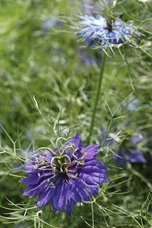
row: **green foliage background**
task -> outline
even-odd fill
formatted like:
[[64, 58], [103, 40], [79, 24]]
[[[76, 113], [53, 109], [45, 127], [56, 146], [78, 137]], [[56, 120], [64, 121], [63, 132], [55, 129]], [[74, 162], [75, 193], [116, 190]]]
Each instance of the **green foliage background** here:
[[[152, 102], [152, 33], [151, 29], [152, 25], [152, 1], [144, 2], [138, 0], [128, 1], [117, 1], [113, 11], [122, 13], [122, 21], [133, 20], [136, 26], [142, 25], [143, 36], [137, 48], [125, 46], [114, 49], [114, 53], [108, 51], [104, 76], [91, 143], [99, 143], [100, 126], [110, 127], [110, 131], [114, 130], [118, 124], [123, 122], [129, 118], [131, 119], [131, 129], [141, 128], [148, 143], [141, 148], [147, 160], [147, 164], [129, 164], [124, 168], [116, 167], [111, 158], [116, 148], [103, 146], [98, 157], [110, 168], [108, 175], [111, 180], [109, 184], [100, 186], [100, 194], [90, 203], [84, 203], [74, 208], [73, 216], [68, 216], [63, 213], [53, 214], [49, 205], [42, 209], [36, 209], [36, 199], [22, 197], [23, 187], [19, 182], [23, 174], [22, 170], [11, 170], [16, 165], [24, 163], [25, 159], [21, 150], [35, 149], [41, 146], [51, 146], [59, 136], [67, 138], [80, 132], [83, 143], [87, 143], [88, 134], [99, 75], [100, 65], [97, 60], [101, 53], [95, 49], [88, 49], [76, 34], [78, 26], [78, 15], [83, 15], [82, 5], [83, 1], [69, 0], [57, 0], [53, 1], [45, 0], [0, 0], [0, 86], [1, 90], [0, 103], [1, 142], [0, 155], [0, 187], [1, 191], [0, 198], [0, 227], [47, 227], [70, 227], [121, 228], [136, 227], [149, 228], [152, 224], [151, 186], [152, 148], [152, 110], [151, 106]], [[47, 32], [43, 32], [42, 25], [44, 20], [52, 16], [58, 20], [64, 22], [63, 26], [54, 26]], [[136, 99], [140, 100], [140, 106], [131, 111], [123, 103]], [[105, 17], [106, 11], [101, 2], [94, 0], [94, 4]], [[89, 65], [82, 61], [81, 55], [91, 55], [93, 64]]]

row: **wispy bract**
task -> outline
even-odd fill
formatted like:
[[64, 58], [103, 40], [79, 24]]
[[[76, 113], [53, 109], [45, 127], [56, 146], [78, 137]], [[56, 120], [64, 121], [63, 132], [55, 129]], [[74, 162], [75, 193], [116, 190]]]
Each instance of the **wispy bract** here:
[[84, 201], [89, 201], [89, 197], [98, 194], [98, 185], [104, 182], [108, 182], [110, 180], [106, 177], [106, 173], [108, 170], [103, 163], [96, 159], [96, 155], [97, 155], [101, 146], [91, 144], [83, 147], [79, 134], [78, 134], [68, 140], [62, 147], [53, 148], [48, 150], [43, 151], [39, 151], [35, 154], [30, 162], [24, 165], [25, 172], [28, 176], [20, 181], [28, 185], [28, 186], [23, 195], [28, 196], [38, 196], [38, 201], [37, 206], [41, 207], [48, 203], [50, 203], [54, 212], [58, 212], [62, 210], [70, 214], [75, 204]]
[[87, 42], [89, 43], [89, 47], [95, 45], [102, 46], [100, 47], [104, 48], [108, 46], [113, 46], [127, 42], [134, 44], [137, 39], [141, 33], [137, 31], [137, 28], [133, 26], [132, 22], [130, 20], [126, 23], [121, 20], [118, 14], [116, 18], [117, 19], [109, 19], [109, 20], [105, 18], [100, 15], [95, 16], [97, 17], [90, 16], [84, 15], [86, 16], [80, 16], [81, 21], [80, 22], [81, 28], [77, 33], [77, 34], [82, 36], [82, 40]]

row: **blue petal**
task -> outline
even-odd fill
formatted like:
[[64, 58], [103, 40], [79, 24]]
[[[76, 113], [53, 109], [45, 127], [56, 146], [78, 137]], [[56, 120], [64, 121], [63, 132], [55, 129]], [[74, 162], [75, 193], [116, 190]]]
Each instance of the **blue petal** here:
[[48, 178], [52, 178], [52, 174], [53, 176], [52, 172], [48, 171], [45, 171], [45, 173], [40, 170], [39, 169], [39, 173], [37, 170], [37, 173], [32, 174], [29, 176], [20, 180], [22, 182], [26, 184], [33, 185], [37, 184], [40, 180], [41, 182], [45, 179], [47, 180]]
[[49, 184], [45, 179], [44, 181], [43, 181], [38, 185], [29, 185], [28, 187], [23, 194], [25, 196], [31, 196], [29, 195], [33, 196], [36, 196], [40, 194], [40, 193], [44, 191]]
[[130, 149], [129, 153], [128, 157], [129, 156], [130, 163], [131, 162], [137, 162], [146, 163], [146, 159], [144, 157], [142, 153], [138, 148], [133, 148], [135, 149]]
[[75, 136], [70, 138], [64, 145], [64, 149], [65, 148], [71, 144], [74, 145], [74, 149], [80, 148], [82, 145], [82, 143], [80, 139], [80, 134], [76, 134]]
[[33, 176], [31, 173], [31, 175], [25, 178], [23, 178], [19, 181], [24, 183], [27, 184], [33, 185], [37, 184], [37, 183], [40, 179], [40, 178], [37, 174], [33, 174]]
[[94, 185], [98, 186], [97, 185], [102, 183], [103, 182], [107, 182], [110, 180], [106, 177], [105, 173], [94, 173], [86, 174], [88, 173], [83, 173], [78, 176], [80, 177], [87, 183], [85, 184], [90, 184]]
[[141, 152], [138, 148], [130, 148], [129, 151], [127, 151], [119, 149], [116, 153], [116, 154], [113, 158], [116, 163], [117, 164], [121, 166], [122, 166], [128, 162], [137, 163], [139, 162], [144, 163], [146, 162], [146, 160]]
[[88, 201], [89, 197], [88, 199], [88, 195], [86, 190], [86, 186], [84, 182], [84, 181], [79, 178], [75, 178], [77, 179], [73, 179], [73, 183], [71, 191], [73, 200], [77, 202], [81, 202], [82, 200], [87, 201]]
[[86, 161], [94, 159], [97, 154], [98, 153], [101, 146], [99, 145], [100, 146], [96, 145], [89, 145], [84, 147], [84, 152], [86, 153], [85, 160]]
[[129, 140], [130, 143], [135, 144], [140, 142], [141, 141], [141, 137], [140, 136], [142, 135], [133, 135]]
[[66, 194], [65, 190], [64, 192], [64, 186], [63, 182], [59, 182], [61, 183], [57, 186], [56, 191], [56, 193], [54, 197], [53, 197], [51, 201], [53, 206], [54, 206], [54, 209], [55, 207], [57, 211], [60, 211], [62, 209], [65, 196], [64, 194]]
[[39, 196], [38, 202], [37, 205], [39, 207], [41, 207], [48, 203], [51, 199], [56, 193], [56, 188], [51, 188], [50, 185], [45, 189], [46, 190], [42, 192]]

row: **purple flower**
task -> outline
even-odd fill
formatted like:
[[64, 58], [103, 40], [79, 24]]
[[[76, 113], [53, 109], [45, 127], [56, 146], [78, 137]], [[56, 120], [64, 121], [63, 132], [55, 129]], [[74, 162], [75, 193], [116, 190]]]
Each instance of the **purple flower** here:
[[28, 186], [23, 195], [26, 196], [38, 196], [38, 201], [37, 206], [41, 207], [50, 202], [54, 212], [58, 212], [62, 210], [69, 214], [71, 213], [73, 208], [75, 204], [84, 201], [89, 201], [89, 197], [98, 194], [98, 185], [104, 182], [108, 182], [110, 180], [106, 177], [107, 167], [102, 163], [95, 158], [101, 146], [92, 144], [83, 147], [79, 134], [78, 134], [68, 140], [64, 145], [59, 147], [46, 150], [43, 152], [39, 151], [34, 155], [32, 160], [28, 163], [22, 166], [25, 168], [25, 172], [28, 176], [20, 181], [28, 185]]
[[96, 18], [92, 16], [88, 16], [87, 15], [83, 16], [80, 16], [81, 22], [81, 28], [77, 33], [77, 34], [82, 36], [82, 40], [87, 42], [89, 43], [89, 47], [95, 45], [95, 44], [104, 48], [108, 46], [112, 46], [124, 43], [125, 42], [129, 42], [133, 44], [140, 34], [135, 27], [134, 28], [131, 21], [130, 23], [130, 21], [126, 23], [122, 21], [119, 17], [119, 15], [117, 15], [116, 19], [112, 20], [113, 19], [108, 20], [100, 15], [97, 15]]
[[92, 56], [88, 54], [88, 55], [84, 53], [81, 54], [80, 52], [81, 56], [80, 54], [80, 59], [82, 63], [88, 66], [93, 66], [95, 63], [95, 59], [97, 64], [100, 63], [101, 63], [101, 58], [100, 57], [96, 57], [92, 58]]
[[116, 164], [118, 164], [120, 166], [124, 166], [127, 162], [136, 163], [145, 163], [146, 161], [140, 149], [139, 149], [135, 147], [128, 149], [124, 149], [120, 147], [116, 152], [116, 154], [113, 158]]
[[[101, 134], [99, 137], [99, 139], [103, 145], [107, 146], [111, 146], [116, 143], [119, 143], [119, 146], [117, 150], [116, 149], [115, 154], [113, 157], [114, 160], [117, 165], [122, 166], [126, 164], [127, 162], [136, 163], [145, 163], [146, 161], [146, 160], [143, 155], [142, 152], [139, 147], [139, 143], [140, 143], [143, 141], [145, 141], [145, 139], [142, 135], [140, 131], [141, 130], [138, 130], [130, 135], [128, 134], [122, 142], [120, 145], [121, 139], [116, 134], [112, 133], [106, 133], [104, 126], [99, 129], [101, 130]], [[126, 127], [129, 127], [129, 122], [130, 122], [129, 120], [125, 122]]]
[[133, 96], [130, 97], [122, 104], [123, 106], [124, 107], [131, 111], [135, 110], [136, 109], [141, 105], [141, 101], [135, 97]]
[[136, 163], [146, 163], [146, 160], [143, 155], [142, 152], [139, 147], [139, 143], [140, 143], [145, 140], [144, 139], [142, 136], [140, 131], [138, 129], [135, 133], [130, 136], [128, 135], [123, 141], [120, 145], [118, 149], [113, 157], [115, 163], [121, 166], [125, 165], [127, 162]]
[[50, 17], [46, 19], [43, 21], [42, 28], [43, 32], [47, 32], [53, 27], [58, 26], [62, 26], [64, 23], [62, 21], [56, 20], [54, 16]]
[[109, 134], [105, 132], [107, 131], [105, 129], [102, 125], [100, 128], [101, 132], [101, 136], [100, 134], [99, 139], [101, 141], [103, 145], [110, 146], [113, 144], [114, 144], [114, 143], [116, 139], [115, 138], [116, 136], [114, 134], [110, 133]]

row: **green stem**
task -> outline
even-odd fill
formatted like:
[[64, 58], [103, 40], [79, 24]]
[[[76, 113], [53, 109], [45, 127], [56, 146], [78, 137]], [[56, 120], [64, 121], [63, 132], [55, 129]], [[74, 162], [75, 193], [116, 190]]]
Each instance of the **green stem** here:
[[104, 71], [105, 63], [106, 55], [104, 51], [102, 57], [102, 62], [100, 71], [100, 75], [98, 85], [97, 92], [95, 100], [94, 107], [92, 115], [91, 123], [89, 133], [88, 142], [90, 142], [91, 137], [94, 125], [95, 120], [95, 116], [97, 108], [97, 106], [98, 102], [101, 89], [102, 82]]

